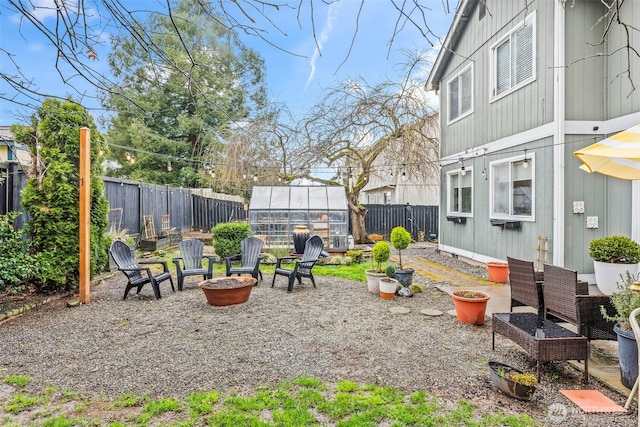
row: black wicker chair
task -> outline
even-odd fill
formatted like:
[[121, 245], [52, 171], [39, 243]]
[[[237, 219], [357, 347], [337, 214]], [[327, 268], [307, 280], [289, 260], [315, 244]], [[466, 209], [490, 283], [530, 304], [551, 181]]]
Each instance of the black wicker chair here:
[[[132, 288], [137, 288], [137, 293], [139, 293], [145, 284], [150, 283], [153, 289], [154, 294], [157, 299], [161, 298], [159, 284], [165, 280], [169, 280], [173, 291], [175, 290], [171, 275], [168, 269], [166, 261], [154, 260], [136, 261], [134, 255], [133, 251], [124, 241], [116, 240], [111, 245], [109, 251], [111, 256], [118, 267], [118, 269], [124, 273], [128, 280], [123, 299], [126, 299], [129, 292]], [[154, 275], [149, 267], [140, 267], [141, 264], [151, 265], [155, 264], [162, 265], [163, 269], [161, 273]]]
[[[203, 276], [204, 280], [212, 278], [213, 272], [213, 268], [216, 258], [213, 256], [207, 256], [203, 255], [204, 245], [203, 241], [192, 239], [194, 240], [186, 240], [179, 243], [179, 248], [181, 257], [172, 258], [177, 270], [178, 288], [179, 292], [183, 290], [184, 278], [188, 276]], [[208, 259], [208, 266], [204, 266], [204, 259]]]
[[543, 285], [543, 272], [535, 271], [533, 262], [520, 260], [512, 257], [507, 257], [509, 269], [509, 282], [511, 294], [510, 311], [513, 311], [513, 307], [522, 306], [529, 306], [537, 309], [539, 314], [543, 314], [544, 310]]
[[[306, 241], [303, 256], [300, 258], [294, 256], [277, 258], [277, 262], [272, 282], [272, 287], [274, 287], [276, 276], [280, 275], [288, 277], [288, 292], [292, 292], [293, 286], [296, 278], [301, 285], [301, 278], [309, 278], [315, 289], [316, 285], [312, 272], [313, 267], [323, 253], [323, 240], [318, 236], [313, 236]], [[285, 260], [297, 260], [294, 264], [294, 269], [290, 269], [282, 268], [281, 263]]]
[[[241, 253], [234, 255], [225, 258], [226, 276], [246, 274], [250, 274], [253, 278], [262, 280], [262, 273], [259, 268], [260, 261], [263, 257], [262, 253], [261, 253], [264, 242], [260, 239], [255, 237], [252, 237], [241, 240]], [[240, 259], [240, 267], [233, 267], [233, 261]]]

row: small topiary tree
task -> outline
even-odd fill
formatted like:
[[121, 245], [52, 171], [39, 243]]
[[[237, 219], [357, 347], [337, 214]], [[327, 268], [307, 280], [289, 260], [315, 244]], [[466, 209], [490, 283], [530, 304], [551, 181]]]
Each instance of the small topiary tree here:
[[[385, 272], [382, 268], [382, 263], [386, 262], [389, 258], [390, 254], [390, 248], [388, 243], [384, 241], [378, 241], [374, 246], [372, 250], [372, 267], [374, 268], [374, 272], [379, 273]], [[377, 262], [377, 266], [373, 264]]]
[[234, 255], [239, 254], [241, 250], [241, 241], [251, 236], [251, 228], [249, 224], [245, 222], [243, 223], [237, 222], [235, 223], [219, 223], [212, 229], [212, 233], [214, 241], [213, 245], [216, 255], [222, 258]]
[[392, 244], [394, 248], [398, 250], [399, 254], [399, 263], [400, 269], [403, 269], [404, 267], [401, 256], [401, 251], [407, 248], [411, 241], [411, 236], [409, 232], [402, 226], [398, 226], [393, 228], [390, 235], [390, 239]]

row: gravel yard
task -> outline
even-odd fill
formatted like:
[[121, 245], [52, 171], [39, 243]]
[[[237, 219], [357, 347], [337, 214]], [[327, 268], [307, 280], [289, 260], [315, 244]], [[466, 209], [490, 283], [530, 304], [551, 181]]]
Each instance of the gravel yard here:
[[[421, 389], [450, 403], [465, 398], [483, 410], [528, 413], [545, 425], [584, 426], [636, 426], [635, 403], [628, 414], [584, 414], [558, 390], [581, 388], [581, 373], [564, 362], [552, 362], [544, 365], [542, 381], [531, 402], [516, 401], [497, 392], [490, 383], [486, 362], [494, 359], [535, 373], [535, 364], [520, 348], [501, 336], [496, 337], [496, 351], [491, 351], [491, 321], [480, 327], [461, 324], [445, 312], [454, 308], [450, 298], [422, 276], [414, 276], [414, 281], [425, 285], [425, 291], [410, 298], [383, 299], [367, 292], [366, 283], [319, 276], [315, 290], [308, 281], [287, 295], [285, 279], [277, 279], [275, 288], [270, 288], [271, 276], [266, 274], [246, 304], [224, 307], [208, 306], [194, 276], [187, 279], [184, 291], [172, 293], [166, 282], [161, 285], [164, 298], [155, 301], [150, 285], [122, 302], [125, 280], [121, 273], [107, 274], [92, 288], [92, 304], [66, 308], [65, 299], [54, 301], [0, 325], [0, 367], [5, 374], [32, 376], [37, 386], [51, 386], [113, 398], [127, 392], [157, 396], [184, 396], [197, 390], [209, 390], [246, 392], [261, 384], [271, 384], [305, 375], [319, 378], [329, 384], [348, 379], [358, 382], [387, 385], [409, 391]], [[410, 252], [467, 273], [486, 276], [485, 269], [423, 247]], [[585, 388], [597, 389], [623, 406], [626, 399], [594, 380]], [[443, 316], [429, 317], [419, 313], [424, 307], [445, 311]], [[388, 308], [401, 305], [412, 310], [406, 315], [391, 314]]]

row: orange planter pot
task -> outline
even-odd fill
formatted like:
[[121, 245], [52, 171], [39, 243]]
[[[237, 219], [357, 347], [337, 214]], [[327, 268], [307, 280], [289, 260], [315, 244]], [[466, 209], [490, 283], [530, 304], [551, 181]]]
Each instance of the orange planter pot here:
[[[452, 292], [452, 298], [454, 302], [457, 318], [461, 322], [480, 326], [484, 324], [487, 303], [490, 298], [488, 294], [478, 291], [461, 290]], [[476, 295], [473, 297], [470, 295]]]
[[489, 278], [490, 281], [500, 283], [504, 283], [508, 282], [508, 275], [509, 271], [507, 263], [499, 262], [487, 262], [487, 266]]

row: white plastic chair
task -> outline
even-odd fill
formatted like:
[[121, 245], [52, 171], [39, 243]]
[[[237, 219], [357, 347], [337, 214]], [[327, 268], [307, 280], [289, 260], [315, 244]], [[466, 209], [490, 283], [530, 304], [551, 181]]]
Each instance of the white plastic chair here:
[[[635, 308], [631, 313], [629, 318], [634, 334], [635, 335], [639, 353], [640, 353], [640, 327], [637, 320], [637, 316], [640, 315], [640, 308]], [[634, 396], [638, 391], [640, 376], [636, 380], [634, 385], [626, 402], [624, 408], [628, 409], [632, 401]], [[638, 409], [638, 426], [640, 427], [640, 402], [639, 400]]]

